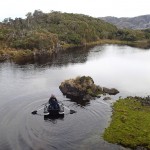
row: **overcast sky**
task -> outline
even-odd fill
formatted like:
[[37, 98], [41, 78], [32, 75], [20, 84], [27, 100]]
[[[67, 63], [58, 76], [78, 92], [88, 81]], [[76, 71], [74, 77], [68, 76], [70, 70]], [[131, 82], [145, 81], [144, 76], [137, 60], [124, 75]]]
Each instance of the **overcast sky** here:
[[113, 16], [120, 17], [132, 17], [141, 15], [150, 14], [150, 3], [149, 5], [150, 0], [1, 0], [0, 5], [0, 20], [2, 20], [9, 17], [13, 18], [18, 17], [25, 17], [25, 14], [27, 14], [27, 12], [32, 12], [39, 9], [43, 11], [44, 12], [49, 12], [52, 10], [64, 12], [73, 13], [79, 13], [89, 15], [95, 17]]

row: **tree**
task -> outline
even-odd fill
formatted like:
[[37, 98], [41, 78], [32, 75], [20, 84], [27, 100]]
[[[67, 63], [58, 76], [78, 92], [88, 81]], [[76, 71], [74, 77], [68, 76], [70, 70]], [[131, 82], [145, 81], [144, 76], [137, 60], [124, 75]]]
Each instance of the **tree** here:
[[26, 14], [28, 27], [29, 27], [30, 21], [32, 17], [32, 14], [33, 13], [29, 12]]

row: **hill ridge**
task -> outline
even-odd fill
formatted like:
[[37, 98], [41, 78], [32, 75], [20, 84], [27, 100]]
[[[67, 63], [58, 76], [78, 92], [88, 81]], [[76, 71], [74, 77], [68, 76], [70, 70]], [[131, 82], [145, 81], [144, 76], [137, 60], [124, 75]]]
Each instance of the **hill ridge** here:
[[144, 15], [132, 17], [118, 17], [120, 18], [112, 16], [101, 17], [99, 18], [107, 22], [111, 23], [115, 25], [119, 28], [124, 29], [122, 28], [137, 29], [135, 30], [140, 29], [140, 30], [142, 29], [146, 29], [150, 28], [150, 14], [146, 14], [148, 15]]

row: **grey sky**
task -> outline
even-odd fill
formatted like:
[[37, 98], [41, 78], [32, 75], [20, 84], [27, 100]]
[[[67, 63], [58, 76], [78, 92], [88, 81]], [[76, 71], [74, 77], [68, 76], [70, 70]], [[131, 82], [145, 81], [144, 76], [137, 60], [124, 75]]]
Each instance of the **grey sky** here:
[[27, 12], [32, 12], [37, 9], [39, 9], [43, 11], [44, 12], [49, 12], [52, 10], [65, 12], [72, 13], [80, 13], [88, 15], [95, 17], [111, 16], [122, 17], [132, 17], [140, 15], [150, 14], [149, 0], [1, 0], [0, 5], [0, 20], [2, 20], [9, 17], [13, 18], [18, 17], [25, 17], [25, 14], [27, 14]]

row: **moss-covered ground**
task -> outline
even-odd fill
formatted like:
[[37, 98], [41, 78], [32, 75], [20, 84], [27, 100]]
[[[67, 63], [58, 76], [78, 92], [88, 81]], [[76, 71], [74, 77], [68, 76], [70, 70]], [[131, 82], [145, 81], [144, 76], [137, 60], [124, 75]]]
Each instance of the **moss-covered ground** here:
[[112, 120], [109, 127], [105, 129], [103, 136], [105, 140], [111, 143], [116, 143], [122, 145], [126, 147], [135, 148], [138, 146], [140, 146], [150, 149], [150, 106], [143, 106], [140, 101], [139, 101], [134, 98], [127, 98], [125, 99], [121, 99], [114, 103], [113, 107], [113, 111]]

